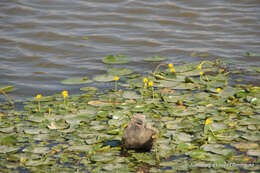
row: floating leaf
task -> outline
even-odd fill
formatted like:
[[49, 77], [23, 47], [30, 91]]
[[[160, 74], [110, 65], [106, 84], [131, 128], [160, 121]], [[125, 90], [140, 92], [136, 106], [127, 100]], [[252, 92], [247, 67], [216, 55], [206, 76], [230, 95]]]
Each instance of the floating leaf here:
[[23, 149], [23, 152], [29, 152], [37, 154], [46, 154], [51, 150], [47, 147], [35, 147], [31, 148], [30, 147]]
[[8, 153], [16, 151], [20, 150], [19, 149], [19, 147], [15, 147], [3, 145], [1, 145], [0, 148], [0, 153]]
[[256, 143], [246, 142], [238, 142], [240, 143], [236, 143], [230, 144], [233, 146], [238, 149], [254, 149], [259, 147], [260, 146]]
[[98, 75], [93, 78], [94, 81], [101, 82], [109, 82], [114, 81], [114, 77], [116, 77], [114, 75], [106, 74], [102, 75]]
[[123, 93], [123, 97], [129, 99], [138, 99], [142, 97], [135, 92], [133, 91], [126, 91]]
[[97, 88], [93, 87], [83, 87], [79, 89], [82, 91], [90, 92], [94, 92], [98, 90]]
[[254, 53], [246, 52], [245, 55], [248, 56], [257, 56], [258, 57], [259, 56], [260, 58], [260, 53]]
[[92, 146], [90, 145], [74, 145], [67, 148], [68, 151], [74, 151], [87, 152], [92, 149]]
[[15, 136], [8, 136], [0, 138], [0, 144], [7, 145], [14, 145], [18, 142]]
[[234, 152], [234, 150], [230, 148], [225, 147], [224, 145], [218, 144], [205, 144], [200, 147], [203, 149], [203, 150], [212, 152], [218, 154], [225, 155], [229, 155]]
[[258, 133], [247, 133], [243, 135], [242, 136], [242, 137], [250, 141], [256, 141], [254, 142], [259, 141], [260, 141], [260, 134]]
[[42, 134], [49, 133], [49, 131], [47, 129], [43, 128], [25, 128], [24, 131], [25, 133], [30, 134]]
[[114, 158], [113, 153], [98, 153], [94, 155], [90, 158], [91, 161], [96, 162], [109, 162], [115, 159], [115, 156]]
[[7, 86], [0, 85], [0, 91], [1, 91], [6, 93], [11, 91], [14, 90], [14, 86], [9, 85]]
[[110, 68], [108, 71], [108, 72], [110, 75], [119, 76], [123, 76], [131, 74], [134, 72], [133, 70], [125, 68]]
[[113, 56], [115, 55], [109, 55], [102, 60], [104, 62], [102, 63], [111, 64], [122, 64], [130, 62], [130, 59], [126, 57], [128, 56], [121, 55]]
[[67, 85], [72, 85], [83, 84], [90, 83], [93, 81], [91, 80], [87, 77], [83, 77], [85, 78], [69, 78], [62, 81], [61, 83]]
[[167, 59], [167, 58], [159, 56], [156, 56], [152, 57], [145, 58], [142, 60], [146, 61], [151, 62], [149, 61], [154, 62], [163, 61]]
[[69, 127], [69, 123], [68, 125], [65, 120], [58, 120], [60, 121], [52, 122], [48, 125], [48, 128], [53, 130], [55, 129], [62, 130], [60, 129], [65, 129]]
[[247, 154], [251, 156], [258, 156], [259, 158], [260, 154], [260, 149], [256, 150], [248, 150]]

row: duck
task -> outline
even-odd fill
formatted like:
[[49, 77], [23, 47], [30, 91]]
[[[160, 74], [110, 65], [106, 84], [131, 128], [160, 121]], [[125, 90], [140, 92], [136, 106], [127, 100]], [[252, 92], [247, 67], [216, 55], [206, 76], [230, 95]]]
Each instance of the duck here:
[[154, 142], [157, 138], [158, 134], [158, 131], [148, 123], [146, 123], [145, 116], [144, 114], [135, 114], [133, 115], [132, 115], [131, 119], [127, 126], [124, 130], [123, 135], [121, 142], [123, 149], [129, 150], [130, 149], [142, 151], [150, 151], [152, 147]]

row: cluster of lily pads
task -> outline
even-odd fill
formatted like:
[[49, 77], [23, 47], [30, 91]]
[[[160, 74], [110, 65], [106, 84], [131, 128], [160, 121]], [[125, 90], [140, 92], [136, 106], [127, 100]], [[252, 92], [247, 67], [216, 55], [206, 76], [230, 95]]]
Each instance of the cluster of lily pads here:
[[[120, 86], [102, 91], [96, 88], [87, 86], [82, 87], [83, 94], [77, 95], [69, 95], [66, 91], [61, 94], [46, 96], [39, 95], [24, 102], [24, 108], [21, 112], [14, 109], [4, 110], [0, 115], [0, 170], [4, 172], [25, 171], [34, 172], [59, 172], [63, 171], [84, 172], [152, 172], [199, 171], [210, 169], [221, 170], [221, 172], [254, 171], [260, 171], [260, 87], [248, 85], [230, 85], [230, 72], [226, 64], [219, 60], [213, 62], [207, 61], [190, 63], [179, 65], [160, 63], [166, 58], [160, 57], [144, 59], [148, 61], [155, 61], [160, 62], [155, 70], [144, 75], [137, 73], [130, 69], [120, 68], [112, 68], [108, 70], [107, 74], [95, 76], [92, 80], [87, 77], [81, 78], [70, 78], [61, 82], [65, 85], [78, 84], [87, 84], [94, 81], [99, 82], [108, 82]], [[123, 131], [131, 117], [135, 113], [142, 113], [146, 115], [146, 119], [158, 129], [159, 135], [151, 152], [138, 152], [129, 150], [128, 153], [122, 153], [120, 142]], [[115, 56], [111, 55], [103, 59], [103, 63], [116, 64], [126, 63], [130, 60], [123, 55]], [[8, 102], [1, 105], [2, 109], [7, 107], [12, 103]]]

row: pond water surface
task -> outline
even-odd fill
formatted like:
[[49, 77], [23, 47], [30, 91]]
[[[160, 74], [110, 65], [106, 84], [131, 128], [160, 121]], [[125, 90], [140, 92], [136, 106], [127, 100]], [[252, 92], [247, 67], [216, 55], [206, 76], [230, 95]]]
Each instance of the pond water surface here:
[[[224, 0], [212, 1], [208, 0], [184, 1], [176, 0], [172, 1], [168, 0], [79, 0], [72, 1], [63, 0], [0, 0], [0, 84], [16, 86], [17, 90], [9, 95], [18, 98], [26, 98], [31, 97], [38, 93], [49, 95], [66, 89], [73, 93], [79, 92], [80, 86], [69, 86], [63, 85], [59, 82], [69, 77], [82, 77], [86, 75], [92, 77], [97, 74], [103, 74], [109, 66], [100, 61], [109, 54], [123, 54], [132, 58], [133, 62], [123, 66], [140, 72], [151, 70], [156, 64], [143, 62], [141, 58], [159, 55], [169, 59], [165, 62], [178, 63], [185, 61], [198, 61], [202, 58], [189, 56], [192, 52], [205, 53], [218, 57], [235, 60], [238, 66], [247, 66], [251, 65], [260, 66], [260, 57], [246, 57], [245, 52], [259, 52], [260, 44], [260, 0]], [[246, 81], [259, 85], [259, 76], [244, 77]], [[97, 86], [100, 84], [92, 84]]]

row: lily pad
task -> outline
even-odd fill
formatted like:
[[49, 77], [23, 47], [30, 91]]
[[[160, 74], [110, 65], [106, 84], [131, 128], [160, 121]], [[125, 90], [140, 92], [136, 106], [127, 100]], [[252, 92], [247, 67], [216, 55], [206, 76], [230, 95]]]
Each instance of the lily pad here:
[[74, 146], [70, 146], [70, 147], [66, 149], [69, 151], [75, 151], [86, 152], [92, 149], [92, 146], [90, 145], [72, 145]]
[[29, 152], [37, 154], [45, 154], [49, 152], [51, 150], [47, 147], [35, 147], [33, 148], [29, 147], [24, 149], [23, 148], [23, 152]]
[[142, 97], [135, 92], [133, 91], [126, 91], [123, 93], [123, 97], [129, 99], [138, 99]]
[[57, 130], [65, 129], [69, 127], [69, 126], [68, 122], [67, 124], [65, 120], [58, 120], [60, 121], [55, 121], [51, 122], [48, 126], [48, 128], [54, 130], [59, 129]]
[[217, 154], [226, 155], [226, 156], [229, 155], [234, 152], [234, 150], [230, 148], [228, 148], [225, 146], [220, 144], [216, 144], [216, 143], [214, 144], [205, 144], [202, 146], [201, 147], [203, 150], [212, 152]]
[[134, 72], [133, 70], [125, 68], [110, 68], [108, 71], [109, 74], [116, 76], [123, 76], [131, 74]]
[[11, 91], [14, 90], [14, 86], [8, 85], [9, 86], [5, 85], [0, 85], [0, 91], [5, 92], [6, 93]]
[[0, 153], [8, 153], [12, 152], [20, 150], [19, 149], [19, 147], [9, 146], [3, 145], [1, 146], [0, 147]]
[[252, 150], [248, 150], [247, 154], [251, 156], [258, 156], [259, 158], [260, 154], [260, 149], [254, 150], [250, 149]]
[[113, 153], [98, 153], [94, 155], [90, 158], [91, 161], [96, 162], [103, 162], [103, 163], [112, 161], [116, 158], [113, 156]]
[[69, 78], [62, 81], [61, 83], [67, 85], [74, 85], [83, 84], [90, 83], [93, 81], [91, 80], [87, 77], [82, 77], [84, 78]]
[[94, 81], [101, 82], [109, 82], [114, 81], [114, 77], [116, 76], [109, 74], [104, 74], [102, 75], [98, 75], [93, 78]]
[[97, 91], [97, 88], [93, 87], [83, 87], [79, 89], [82, 91], [93, 92]]
[[124, 64], [130, 62], [130, 59], [128, 58], [126, 57], [128, 56], [120, 55], [115, 56], [113, 55], [109, 55], [103, 59], [102, 62], [106, 64]]
[[8, 136], [0, 138], [0, 144], [7, 145], [15, 145], [18, 141], [15, 136]]
[[154, 62], [163, 61], [167, 59], [167, 58], [159, 56], [153, 56], [155, 57], [150, 57], [142, 59], [145, 60], [143, 61]]

